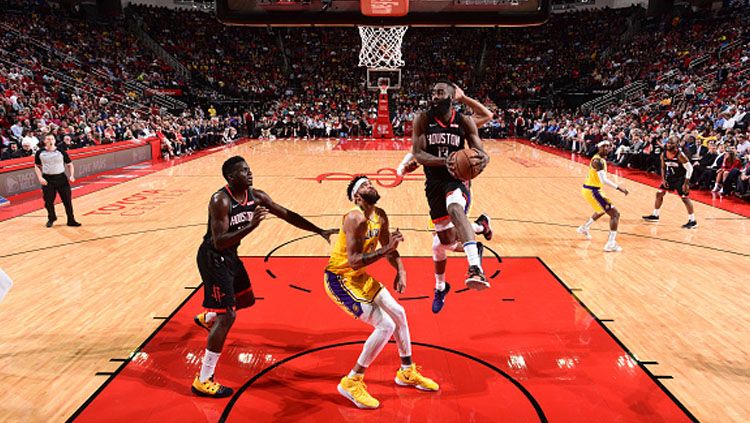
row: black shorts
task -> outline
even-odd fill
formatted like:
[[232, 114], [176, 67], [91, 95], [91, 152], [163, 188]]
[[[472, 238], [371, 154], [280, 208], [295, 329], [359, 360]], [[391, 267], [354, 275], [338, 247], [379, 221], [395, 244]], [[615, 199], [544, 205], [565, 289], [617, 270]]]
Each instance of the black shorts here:
[[687, 191], [683, 190], [684, 185], [686, 180], [685, 178], [680, 178], [676, 179], [666, 179], [666, 185], [663, 181], [659, 188], [662, 191], [668, 192], [669, 191], [676, 191], [681, 197], [685, 198], [689, 197], [689, 190]]
[[203, 306], [211, 311], [222, 312], [230, 308], [245, 308], [254, 304], [255, 300], [248, 274], [243, 264], [235, 252], [228, 252], [220, 253], [202, 242], [197, 255], [197, 263], [204, 287], [204, 297]]
[[447, 209], [446, 200], [447, 195], [459, 188], [467, 201], [465, 213], [470, 205], [470, 190], [468, 182], [464, 182], [457, 179], [439, 179], [437, 180], [427, 180], [425, 187], [425, 192], [430, 210], [430, 217], [434, 224], [449, 217]]

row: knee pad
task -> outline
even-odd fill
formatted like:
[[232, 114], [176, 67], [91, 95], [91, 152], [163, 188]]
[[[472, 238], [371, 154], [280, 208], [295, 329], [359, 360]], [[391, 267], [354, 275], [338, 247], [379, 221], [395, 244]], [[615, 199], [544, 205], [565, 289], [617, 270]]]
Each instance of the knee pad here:
[[436, 233], [433, 237], [433, 243], [432, 247], [433, 255], [433, 260], [437, 262], [445, 261], [447, 258], [446, 246], [441, 243], [439, 238]]
[[461, 208], [465, 210], [467, 205], [467, 200], [463, 193], [460, 189], [455, 189], [446, 196], [446, 209], [452, 204], [458, 204]]

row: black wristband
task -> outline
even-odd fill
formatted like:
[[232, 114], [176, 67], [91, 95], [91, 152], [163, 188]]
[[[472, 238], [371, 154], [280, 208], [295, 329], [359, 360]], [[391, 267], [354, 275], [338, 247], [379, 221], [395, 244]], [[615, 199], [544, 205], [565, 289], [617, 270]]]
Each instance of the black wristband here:
[[382, 251], [383, 250], [379, 249], [373, 252], [363, 254], [362, 261], [365, 265], [371, 264], [373, 262], [380, 258]]

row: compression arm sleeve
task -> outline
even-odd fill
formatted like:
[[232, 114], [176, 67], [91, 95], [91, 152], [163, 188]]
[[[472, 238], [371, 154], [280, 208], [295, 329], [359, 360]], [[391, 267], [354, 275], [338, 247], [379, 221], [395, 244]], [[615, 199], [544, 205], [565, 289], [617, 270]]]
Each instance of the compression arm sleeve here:
[[618, 185], [611, 181], [607, 178], [607, 173], [604, 169], [597, 171], [597, 174], [601, 182], [614, 188], [615, 189], [619, 189]]
[[682, 163], [682, 165], [686, 170], [686, 175], [685, 175], [688, 180], [691, 178], [693, 172], [693, 168], [692, 164], [688, 161], [684, 163]]

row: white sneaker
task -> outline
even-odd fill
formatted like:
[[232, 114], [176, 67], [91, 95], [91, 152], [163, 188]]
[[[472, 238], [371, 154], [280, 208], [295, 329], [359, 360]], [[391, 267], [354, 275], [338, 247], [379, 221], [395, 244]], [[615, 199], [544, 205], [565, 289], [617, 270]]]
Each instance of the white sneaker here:
[[610, 243], [607, 243], [604, 248], [604, 251], [607, 252], [618, 252], [622, 251], [622, 248], [614, 242]]
[[588, 240], [589, 240], [592, 238], [590, 233], [589, 230], [582, 225], [577, 228], [576, 232], [582, 235]]

